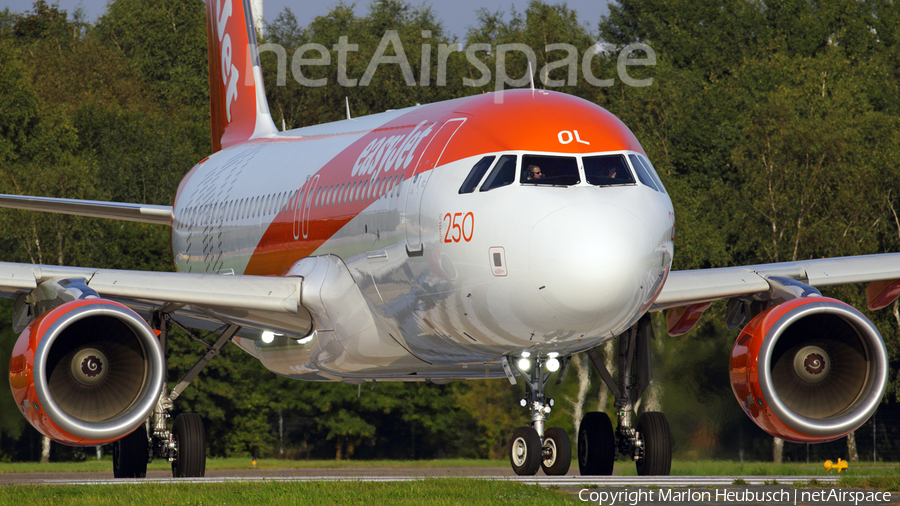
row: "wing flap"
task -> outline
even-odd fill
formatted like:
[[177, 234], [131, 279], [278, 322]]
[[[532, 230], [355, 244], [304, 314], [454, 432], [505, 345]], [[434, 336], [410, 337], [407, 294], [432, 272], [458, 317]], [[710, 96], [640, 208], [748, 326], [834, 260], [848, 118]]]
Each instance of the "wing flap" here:
[[172, 221], [173, 211], [171, 206], [137, 204], [43, 197], [0, 194], [0, 207], [92, 217], [165, 225], [170, 226]]

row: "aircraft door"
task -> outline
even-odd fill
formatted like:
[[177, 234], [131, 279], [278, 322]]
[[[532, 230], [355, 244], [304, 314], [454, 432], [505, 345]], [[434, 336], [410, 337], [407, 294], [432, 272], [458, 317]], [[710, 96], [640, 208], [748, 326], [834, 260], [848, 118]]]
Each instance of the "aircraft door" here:
[[466, 118], [455, 118], [445, 122], [433, 136], [419, 158], [407, 188], [405, 211], [405, 221], [407, 244], [407, 251], [410, 256], [419, 256], [423, 254], [422, 239], [422, 229], [421, 204], [427, 182], [431, 174], [431, 170], [437, 166], [448, 143], [466, 120]]
[[319, 179], [319, 174], [311, 178], [308, 177], [306, 181], [299, 190], [296, 198], [301, 199], [296, 204], [294, 211], [293, 228], [293, 233], [295, 240], [299, 240], [301, 237], [305, 239], [309, 236], [309, 225], [308, 227], [310, 207], [312, 203], [313, 192]]

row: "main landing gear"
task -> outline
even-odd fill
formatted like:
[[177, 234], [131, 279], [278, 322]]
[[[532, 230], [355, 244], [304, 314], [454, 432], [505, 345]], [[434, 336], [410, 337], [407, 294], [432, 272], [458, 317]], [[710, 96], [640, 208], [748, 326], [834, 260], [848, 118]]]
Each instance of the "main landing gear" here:
[[183, 379], [168, 393], [164, 387], [156, 408], [148, 421], [130, 434], [113, 444], [113, 465], [115, 478], [142, 478], [146, 476], [147, 465], [154, 457], [167, 459], [171, 464], [173, 477], [201, 477], [205, 476], [206, 454], [206, 437], [201, 417], [194, 413], [182, 413], [175, 418], [172, 431], [168, 431], [167, 422], [175, 401], [205, 366], [219, 353], [221, 349], [241, 328], [236, 325], [226, 325], [214, 344], [208, 344], [165, 314], [155, 313], [152, 321], [153, 326], [160, 329], [159, 338], [165, 352], [167, 348], [167, 335], [170, 322], [183, 329], [195, 340], [203, 343], [208, 350], [185, 375]]
[[[548, 475], [564, 475], [568, 472], [571, 462], [571, 444], [568, 435], [563, 428], [553, 427], [545, 430], [544, 425], [554, 403], [553, 399], [547, 399], [543, 391], [551, 373], [559, 369], [561, 364], [554, 353], [547, 357], [539, 356], [530, 361], [530, 355], [525, 354], [517, 363], [510, 364], [505, 357], [503, 364], [511, 383], [515, 384], [515, 378], [510, 367], [515, 367], [526, 383], [526, 398], [521, 399], [521, 405], [531, 411], [532, 425], [521, 427], [515, 430], [512, 436], [509, 451], [510, 463], [517, 475], [535, 475], [540, 468]], [[563, 371], [557, 376], [562, 379], [569, 361], [567, 357], [563, 361]]]
[[615, 382], [595, 350], [590, 350], [588, 354], [607, 386], [614, 396], [618, 425], [614, 433], [609, 417], [603, 412], [586, 413], [581, 422], [578, 437], [578, 455], [580, 474], [585, 475], [612, 475], [614, 462], [620, 453], [631, 457], [634, 461], [639, 475], [669, 475], [671, 470], [672, 442], [668, 422], [661, 412], [646, 412], [634, 423], [634, 401], [639, 399], [650, 383], [652, 376], [650, 350], [650, 343], [654, 336], [649, 315], [645, 315], [637, 324], [620, 336], [619, 355], [619, 381]]

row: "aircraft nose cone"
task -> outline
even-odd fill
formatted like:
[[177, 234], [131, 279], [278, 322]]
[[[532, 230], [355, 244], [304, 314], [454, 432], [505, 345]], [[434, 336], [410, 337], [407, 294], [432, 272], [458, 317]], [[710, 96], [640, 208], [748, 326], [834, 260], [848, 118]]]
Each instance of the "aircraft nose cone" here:
[[560, 314], [560, 320], [570, 321], [574, 324], [593, 323], [602, 318], [614, 319], [636, 310], [640, 305], [645, 287], [641, 287], [642, 267], [653, 249], [645, 224], [635, 215], [619, 207], [597, 204], [567, 206], [550, 214], [535, 225], [531, 232], [529, 262], [533, 286], [547, 305]]

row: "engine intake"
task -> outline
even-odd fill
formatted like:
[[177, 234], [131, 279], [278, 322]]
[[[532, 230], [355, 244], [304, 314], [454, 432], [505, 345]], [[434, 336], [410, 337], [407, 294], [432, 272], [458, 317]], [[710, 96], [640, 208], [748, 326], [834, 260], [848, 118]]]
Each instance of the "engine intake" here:
[[877, 328], [856, 309], [840, 301], [822, 297], [793, 299], [760, 313], [742, 331], [734, 345], [731, 361], [731, 385], [737, 400], [755, 423], [770, 434], [792, 442], [825, 442], [844, 436], [865, 423], [876, 410], [885, 390], [888, 374], [887, 351]]
[[10, 383], [15, 400], [26, 418], [41, 433], [61, 443], [80, 446], [91, 446], [112, 442], [130, 433], [148, 418], [157, 403], [164, 381], [164, 359], [162, 349], [155, 333], [143, 319], [132, 310], [118, 303], [101, 299], [83, 299], [66, 303], [39, 316], [22, 332], [14, 348], [10, 366]]

